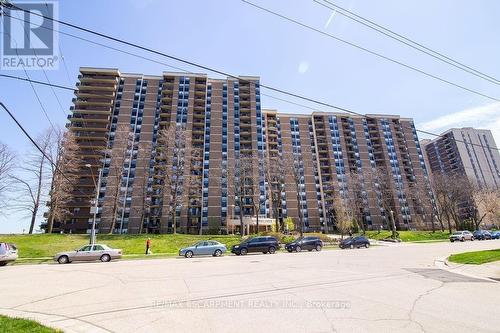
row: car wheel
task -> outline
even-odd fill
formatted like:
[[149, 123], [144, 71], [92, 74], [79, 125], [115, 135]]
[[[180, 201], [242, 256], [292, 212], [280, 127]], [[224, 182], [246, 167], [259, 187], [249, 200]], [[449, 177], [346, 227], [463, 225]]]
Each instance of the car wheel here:
[[317, 250], [315, 251], [319, 251], [318, 252], [322, 250], [322, 246], [321, 245], [317, 245], [315, 249]]
[[302, 250], [300, 246], [296, 246], [296, 252], [301, 252]]
[[450, 242], [453, 243], [455, 241], [452, 239], [450, 239]]
[[463, 237], [459, 240], [462, 242], [464, 242], [465, 239]]
[[471, 241], [474, 241], [475, 240], [474, 237], [471, 237]]
[[352, 244], [348, 247], [350, 247], [350, 249], [354, 249], [354, 245]]
[[240, 250], [240, 254], [242, 255], [246, 255], [248, 252], [249, 251], [245, 248], [243, 248]]
[[101, 262], [107, 262], [111, 261], [111, 259], [110, 255], [106, 254], [102, 255], [100, 258]]
[[8, 265], [7, 264], [7, 262], [0, 262], [0, 267]]
[[287, 249], [288, 252], [291, 253], [292, 253], [292, 250], [291, 249]]
[[274, 254], [276, 250], [275, 247], [271, 246], [268, 251], [270, 254]]
[[213, 255], [216, 257], [220, 257], [222, 255], [222, 251], [219, 249], [217, 249], [214, 253]]
[[368, 244], [367, 242], [365, 245], [365, 248], [369, 248], [370, 246], [369, 242]]
[[192, 251], [188, 251], [185, 253], [185, 257], [188, 258], [192, 258], [193, 256], [193, 252]]
[[60, 257], [59, 256], [58, 260], [57, 260], [59, 264], [64, 264], [69, 263], [69, 259], [68, 256], [64, 255]]

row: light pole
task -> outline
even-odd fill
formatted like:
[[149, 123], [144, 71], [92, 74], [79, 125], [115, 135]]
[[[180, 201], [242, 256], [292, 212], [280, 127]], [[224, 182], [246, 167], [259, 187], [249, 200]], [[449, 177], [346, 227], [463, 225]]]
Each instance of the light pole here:
[[396, 239], [396, 229], [394, 217], [394, 213], [392, 209], [390, 211], [391, 218], [391, 222], [392, 238], [395, 239]]
[[98, 209], [98, 203], [100, 188], [101, 178], [102, 174], [102, 170], [101, 168], [97, 169], [99, 170], [99, 176], [97, 184], [93, 173], [91, 164], [87, 164], [85, 165], [88, 169], [89, 168], [96, 190], [95, 202], [94, 203], [93, 219], [90, 237], [90, 243], [91, 245], [95, 244], [96, 238], [95, 228], [96, 226], [96, 217]]

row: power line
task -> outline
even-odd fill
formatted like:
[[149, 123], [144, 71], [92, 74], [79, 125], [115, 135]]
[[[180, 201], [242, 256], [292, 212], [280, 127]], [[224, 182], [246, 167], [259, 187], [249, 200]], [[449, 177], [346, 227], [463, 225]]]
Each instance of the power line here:
[[67, 176], [58, 166], [36, 142], [30, 135], [8, 108], [4, 105], [4, 103], [0, 101], [0, 106], [6, 111], [9, 116], [16, 124], [21, 130], [24, 134], [31, 142], [36, 148], [49, 162], [54, 168], [54, 169], [62, 175], [71, 185], [75, 186], [75, 187], [81, 194], [88, 195], [88, 194], [84, 192], [70, 180]]
[[[46, 27], [47, 26], [41, 26], [41, 28], [49, 30], [83, 41], [106, 48], [128, 55], [132, 56], [148, 61], [155, 63], [171, 68], [187, 74], [191, 74], [195, 75], [196, 73], [180, 67], [176, 66], [154, 59], [143, 56], [139, 54], [127, 51], [117, 48], [101, 43], [79, 36], [59, 30]], [[290, 104], [298, 106], [315, 111], [321, 112], [321, 110], [302, 104], [288, 100], [272, 95], [264, 93], [261, 93], [261, 95]], [[21, 18], [11, 17], [11, 18], [15, 19], [32, 24], [32, 23]], [[60, 87], [66, 89], [74, 90], [74, 88]], [[39, 84], [43, 84], [45, 83], [40, 81]], [[9, 77], [8, 75], [4, 75], [5, 77]]]
[[445, 63], [455, 67], [461, 70], [497, 85], [500, 85], [500, 80], [464, 64], [440, 52], [434, 50], [420, 43], [372, 21], [366, 18], [327, 0], [322, 0], [323, 2], [316, 0], [312, 0], [316, 3], [324, 7], [337, 12], [341, 15], [361, 24], [386, 36], [419, 51]]
[[[57, 102], [62, 113], [66, 116], [67, 114], [62, 106], [62, 105], [53, 87], [51, 85], [50, 88]], [[45, 69], [42, 66], [42, 70], [45, 77], [48, 83], [50, 83], [50, 80], [47, 74]], [[27, 39], [29, 39], [28, 33], [20, 21], [19, 22], [19, 23], [21, 26]], [[35, 50], [33, 49], [34, 56], [38, 59], [38, 55], [37, 55]], [[24, 64], [22, 64], [23, 68], [24, 69], [25, 69]], [[26, 72], [26, 69], [25, 72], [29, 79], [29, 77]], [[16, 52], [17, 54], [17, 49]]]
[[[151, 53], [158, 55], [218, 74], [237, 79], [243, 82], [251, 83], [251, 81], [240, 78], [238, 76], [227, 73], [223, 71], [180, 58], [175, 56], [127, 41], [82, 27], [63, 21], [59, 20], [37, 13], [33, 14], [69, 27], [120, 43]], [[348, 113], [368, 118], [370, 117], [337, 105], [325, 102], [304, 96], [297, 93], [289, 92], [282, 89], [260, 84], [260, 87], [264, 88], [290, 96], [320, 105]], [[307, 28], [343, 42], [366, 51], [366, 52], [373, 53], [394, 62], [399, 63], [395, 60], [389, 58], [341, 39], [317, 29], [304, 24], [298, 21], [291, 19], [245, 0], [240, 0], [257, 8]], [[500, 100], [452, 83], [444, 79], [436, 77], [438, 79], [461, 88], [500, 102]], [[7, 2], [4, 6], [17, 9], [25, 12], [30, 13], [28, 10], [21, 8]], [[433, 77], [433, 75], [419, 70], [404, 64], [400, 63], [424, 74]], [[433, 133], [432, 135], [438, 137], [443, 137], [443, 135]], [[417, 131], [427, 134], [431, 133], [415, 129]], [[4, 13], [4, 15], [9, 15]]]
[[[56, 88], [68, 90], [74, 90], [74, 88], [64, 86], [60, 85], [54, 85], [43, 81], [31, 80], [31, 83], [39, 84], [48, 86], [50, 85]], [[429, 131], [422, 130], [415, 128], [415, 131], [425, 134], [437, 137], [446, 138], [446, 135], [433, 133]], [[0, 77], [2, 77], [24, 81], [28, 81], [28, 79], [5, 74], [0, 74]], [[476, 146], [483, 148], [485, 148], [484, 146], [470, 142], [455, 139], [456, 142], [464, 143], [469, 145]], [[368, 115], [364, 115], [358, 112], [350, 111], [349, 113], [363, 117], [368, 119], [373, 118]], [[320, 112], [324, 112], [325, 111], [318, 110], [305, 105], [297, 104], [301, 106]], [[149, 104], [145, 101], [145, 105], [151, 106], [153, 107], [157, 107], [157, 104]], [[134, 102], [134, 99], [120, 99], [123, 101], [127, 101]], [[491, 149], [500, 151], [500, 148], [488, 147]], [[286, 102], [295, 103], [286, 100], [282, 100]], [[409, 127], [407, 128], [413, 131], [413, 128]], [[403, 128], [403, 124], [399, 124], [402, 126]]]
[[434, 79], [469, 92], [483, 97], [489, 99], [500, 102], [500, 99], [466, 87], [420, 69], [389, 57], [377, 52], [371, 50], [367, 48], [341, 38], [335, 36], [331, 34], [281, 14], [253, 3], [246, 0], [240, 0], [243, 2], [260, 10], [268, 13], [287, 21], [335, 40], [370, 54], [414, 71]]
[[[220, 70], [203, 65], [187, 60], [144, 46], [102, 33], [70, 23], [50, 17], [34, 12], [32, 14], [84, 32], [88, 33], [116, 42], [135, 48], [193, 66], [215, 73], [240, 80], [240, 81], [249, 83], [251, 82]], [[293, 22], [350, 45], [383, 58], [414, 70], [423, 74], [434, 78], [462, 89], [496, 101], [500, 101], [499, 99], [481, 93], [446, 80], [420, 70], [372, 51], [319, 30], [294, 20], [285, 17], [280, 14], [275, 13], [244, 0], [241, 0], [253, 6], [269, 12]], [[273, 91], [310, 102], [331, 108], [346, 112], [351, 112], [350, 110], [298, 94], [290, 92], [260, 83], [260, 87]], [[29, 13], [30, 11], [16, 6], [9, 3], [4, 5], [9, 8], [14, 8]]]

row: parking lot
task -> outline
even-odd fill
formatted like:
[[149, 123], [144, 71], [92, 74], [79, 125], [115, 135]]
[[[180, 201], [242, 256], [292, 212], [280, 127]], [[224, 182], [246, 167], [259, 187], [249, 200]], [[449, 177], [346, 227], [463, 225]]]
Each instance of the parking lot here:
[[497, 332], [500, 325], [498, 306], [500, 302], [500, 283], [493, 281], [458, 274], [437, 268], [434, 261], [456, 252], [500, 248], [500, 241], [457, 243], [402, 244], [355, 250], [329, 250], [297, 253], [251, 254], [244, 256], [203, 257], [167, 259], [85, 263], [8, 266], [0, 269], [0, 313], [38, 319], [46, 324], [71, 332], [255, 332], [260, 330], [270, 332], [396, 332], [404, 329], [411, 332], [472, 332]]

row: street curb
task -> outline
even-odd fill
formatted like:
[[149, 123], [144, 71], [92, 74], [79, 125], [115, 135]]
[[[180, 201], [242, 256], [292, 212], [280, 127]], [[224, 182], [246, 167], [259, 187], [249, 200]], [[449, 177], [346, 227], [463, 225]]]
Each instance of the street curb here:
[[500, 283], [500, 281], [487, 277], [475, 275], [469, 273], [463, 272], [459, 270], [461, 267], [465, 266], [465, 264], [459, 264], [451, 263], [448, 259], [448, 257], [444, 257], [442, 258], [438, 258], [434, 260], [434, 265], [439, 268], [454, 273], [466, 276], [473, 278], [485, 280], [491, 282]]

